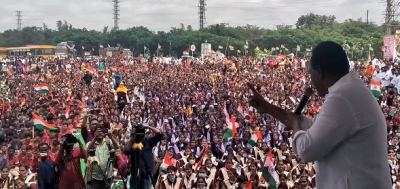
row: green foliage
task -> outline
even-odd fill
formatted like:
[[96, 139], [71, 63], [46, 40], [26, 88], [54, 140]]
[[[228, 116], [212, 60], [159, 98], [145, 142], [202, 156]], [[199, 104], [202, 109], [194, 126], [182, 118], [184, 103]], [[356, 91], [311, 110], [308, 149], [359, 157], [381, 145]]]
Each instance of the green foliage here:
[[[355, 58], [365, 58], [369, 53], [379, 55], [382, 42], [383, 28], [373, 23], [366, 23], [360, 19], [356, 20], [350, 19], [340, 23], [336, 20], [335, 16], [319, 15], [311, 13], [300, 17], [294, 27], [287, 25], [278, 25], [275, 30], [261, 28], [253, 25], [249, 25], [233, 27], [225, 23], [211, 25], [201, 31], [193, 30], [191, 25], [187, 25], [181, 24], [180, 27], [172, 27], [169, 32], [160, 31], [156, 32], [152, 31], [145, 27], [139, 26], [117, 31], [111, 30], [107, 27], [100, 31], [75, 28], [66, 21], [57, 21], [56, 25], [56, 29], [49, 29], [45, 23], [42, 27], [24, 27], [22, 31], [8, 30], [0, 34], [0, 46], [23, 46], [27, 44], [56, 44], [63, 41], [74, 41], [79, 53], [83, 45], [86, 49], [90, 49], [94, 48], [96, 53], [100, 45], [107, 46], [115, 46], [119, 44], [125, 48], [133, 49], [135, 55], [142, 53], [145, 45], [152, 54], [156, 54], [158, 42], [163, 48], [157, 52], [166, 55], [170, 54], [176, 56], [181, 56], [183, 50], [189, 50], [191, 43], [197, 46], [195, 54], [199, 54], [200, 48], [200, 44], [206, 42], [211, 43], [214, 50], [220, 45], [225, 48], [227, 44], [234, 46], [236, 50], [244, 51], [245, 40], [248, 40], [249, 44], [248, 52], [252, 55], [261, 53], [253, 51], [257, 45], [263, 51], [265, 49], [269, 51], [275, 47], [281, 47], [282, 44], [286, 47], [287, 51], [281, 49], [275, 52], [267, 52], [270, 54], [296, 52], [296, 48], [298, 44], [301, 50], [297, 52], [300, 55], [305, 54], [306, 48], [310, 48], [321, 41], [330, 40], [349, 46], [348, 53]], [[236, 54], [234, 51], [229, 54]], [[224, 53], [225, 49], [220, 50]]]

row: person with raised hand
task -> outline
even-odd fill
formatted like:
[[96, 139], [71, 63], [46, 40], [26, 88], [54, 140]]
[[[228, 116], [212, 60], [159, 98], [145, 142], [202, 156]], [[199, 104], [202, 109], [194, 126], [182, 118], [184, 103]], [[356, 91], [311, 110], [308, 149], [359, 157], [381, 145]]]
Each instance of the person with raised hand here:
[[377, 188], [384, 189], [391, 189], [391, 183], [389, 166], [387, 160], [387, 132], [384, 126], [386, 123], [385, 118], [376, 100], [364, 83], [356, 73], [350, 71], [350, 66], [346, 53], [340, 45], [330, 41], [319, 43], [313, 50], [311, 60], [307, 63], [306, 68], [310, 76], [312, 84], [320, 97], [324, 97], [324, 103], [319, 110], [318, 115], [312, 120], [300, 115], [286, 111], [267, 102], [251, 84], [247, 85], [254, 94], [249, 103], [260, 112], [269, 114], [293, 130], [293, 150], [305, 162], [316, 162], [316, 187], [327, 189], [373, 189]]

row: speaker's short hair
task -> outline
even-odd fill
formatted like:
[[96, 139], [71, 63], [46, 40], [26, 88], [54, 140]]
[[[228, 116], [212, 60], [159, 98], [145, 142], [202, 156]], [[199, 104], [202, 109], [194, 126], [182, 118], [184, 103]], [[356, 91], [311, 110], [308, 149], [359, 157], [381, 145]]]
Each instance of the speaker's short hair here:
[[311, 59], [311, 66], [313, 69], [317, 69], [318, 65], [320, 67], [323, 73], [331, 74], [336, 75], [346, 75], [349, 71], [350, 67], [347, 55], [341, 46], [341, 45], [331, 41], [327, 41], [319, 43], [314, 49], [313, 48]]

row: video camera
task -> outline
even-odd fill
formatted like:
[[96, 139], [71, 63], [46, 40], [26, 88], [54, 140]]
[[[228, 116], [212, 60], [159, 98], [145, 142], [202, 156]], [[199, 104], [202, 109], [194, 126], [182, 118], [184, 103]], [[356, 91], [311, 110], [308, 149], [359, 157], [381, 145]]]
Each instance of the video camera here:
[[[100, 125], [98, 126], [93, 130], [98, 131], [99, 131], [105, 134], [107, 134], [109, 131], [109, 124], [108, 126], [106, 125], [102, 126]], [[109, 151], [110, 157], [111, 159], [115, 159], [115, 150], [111, 148], [110, 144], [108, 142], [107, 144]], [[88, 156], [91, 157], [95, 157], [96, 155], [96, 149], [94, 148], [92, 149], [87, 150]]]
[[[108, 128], [106, 127], [104, 127], [100, 125], [98, 126], [96, 126], [94, 130], [97, 131], [99, 131], [105, 134], [109, 133], [108, 132]], [[94, 157], [95, 155], [95, 149], [89, 149], [87, 152], [89, 157]]]
[[103, 133], [103, 134], [107, 134], [109, 132], [109, 128], [108, 127], [110, 126], [106, 127], [108, 126], [97, 125], [99, 126], [95, 127], [95, 131], [99, 131]]
[[[96, 149], [89, 149], [87, 152], [89, 157], [96, 157]], [[114, 149], [109, 149], [109, 154], [110, 158], [109, 156], [110, 159], [114, 159], [116, 158], [115, 151]], [[95, 163], [98, 161], [96, 160], [95, 161], [91, 161]]]
[[66, 152], [67, 156], [71, 155], [72, 153], [73, 147], [78, 141], [78, 139], [73, 135], [69, 133], [67, 134], [62, 135], [62, 137], [64, 140], [64, 142], [62, 144], [63, 147]]
[[91, 114], [95, 115], [100, 114], [101, 110], [100, 112], [100, 109], [95, 108], [97, 109], [92, 109], [90, 110], [90, 114]]
[[145, 128], [142, 124], [138, 124], [132, 131], [131, 133], [131, 137], [133, 137], [135, 143], [139, 143], [140, 142], [144, 139], [145, 135]]

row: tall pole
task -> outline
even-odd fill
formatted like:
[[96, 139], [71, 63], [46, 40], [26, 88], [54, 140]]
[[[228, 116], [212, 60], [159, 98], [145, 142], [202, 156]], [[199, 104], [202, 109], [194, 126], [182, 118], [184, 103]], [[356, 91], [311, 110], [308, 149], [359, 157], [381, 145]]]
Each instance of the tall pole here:
[[368, 60], [370, 60], [371, 54], [370, 55], [371, 44], [369, 44], [368, 47]]
[[206, 13], [206, 0], [199, 0], [199, 6], [198, 4], [199, 8], [199, 30], [202, 30], [204, 27], [206, 20], [205, 11]]
[[227, 50], [229, 42], [229, 37], [228, 37], [226, 46], [225, 51], [225, 55], [227, 55]]
[[394, 9], [395, 11], [394, 4], [394, 0], [386, 0], [387, 2], [387, 4], [385, 12], [385, 19], [386, 31], [386, 35], [391, 35], [392, 25], [393, 20], [394, 22]]
[[367, 16], [366, 23], [367, 21], [367, 26], [369, 26], [369, 10], [367, 10]]
[[169, 41], [169, 57], [171, 57], [171, 50], [172, 46], [171, 41]]
[[20, 31], [21, 31], [22, 27], [22, 14], [21, 16], [22, 11], [16, 11], [17, 23], [17, 30]]
[[[397, 10], [399, 6], [399, 4], [398, 0], [386, 0], [385, 20], [385, 35], [392, 35], [393, 23], [394, 20], [395, 22], [395, 15]], [[392, 48], [391, 46], [387, 46], [386, 48]], [[396, 49], [391, 49], [391, 53], [392, 52]], [[393, 57], [395, 54], [397, 53], [393, 53]], [[386, 53], [382, 52], [383, 55]], [[385, 44], [383, 45], [387, 45], [389, 44]]]
[[119, 29], [119, 14], [120, 16], [119, 11], [120, 13], [119, 5], [120, 1], [118, 0], [113, 0], [113, 12], [114, 28], [112, 29], [117, 30]]

